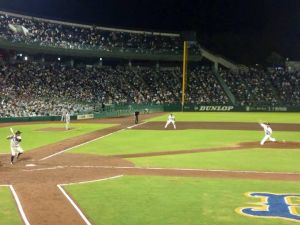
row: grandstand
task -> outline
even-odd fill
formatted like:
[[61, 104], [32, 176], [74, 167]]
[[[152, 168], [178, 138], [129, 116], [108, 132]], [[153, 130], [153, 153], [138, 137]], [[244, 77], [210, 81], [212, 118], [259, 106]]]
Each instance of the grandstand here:
[[[1, 117], [20, 117], [60, 115], [63, 109], [67, 109], [74, 115], [84, 112], [96, 111], [101, 105], [137, 104], [168, 105], [178, 105], [181, 97], [181, 86], [182, 36], [177, 33], [170, 33], [134, 30], [93, 26], [31, 17], [7, 12], [0, 12], [0, 46], [2, 55], [0, 80], [3, 85], [0, 95], [1, 105], [0, 113]], [[189, 66], [186, 93], [186, 104], [195, 106], [204, 105], [231, 105], [240, 110], [251, 107], [296, 107], [300, 105], [299, 82], [299, 75], [297, 71], [290, 72], [283, 70], [266, 71], [257, 69], [241, 70], [238, 65], [205, 49], [197, 43], [189, 46]]]

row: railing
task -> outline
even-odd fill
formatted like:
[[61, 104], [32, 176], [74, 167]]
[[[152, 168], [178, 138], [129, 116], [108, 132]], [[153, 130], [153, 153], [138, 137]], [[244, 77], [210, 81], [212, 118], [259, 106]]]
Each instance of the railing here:
[[[116, 105], [104, 108], [106, 110], [96, 112], [89, 114], [85, 117], [85, 114], [79, 114], [81, 118], [101, 118], [118, 117], [134, 115], [134, 111], [138, 111], [142, 114], [157, 112], [180, 112], [182, 109], [181, 104], [170, 104], [150, 105], [146, 104], [138, 105]], [[186, 104], [183, 109], [184, 112], [300, 112], [300, 106], [296, 107], [282, 106], [245, 106], [223, 105], [210, 105], [200, 104], [202, 105], [194, 104]], [[23, 122], [46, 121], [60, 121], [61, 116], [37, 116], [33, 117], [18, 117], [0, 118], [0, 122]], [[73, 121], [78, 119], [78, 115], [74, 115], [70, 117]]]
[[[139, 111], [142, 114], [144, 114], [156, 112], [163, 112], [164, 110], [164, 105], [138, 104], [140, 105], [134, 104], [130, 105], [116, 105], [106, 106], [104, 110], [95, 112], [92, 112], [93, 118], [104, 118], [115, 117], [128, 116], [133, 115], [135, 111]], [[44, 116], [22, 117], [0, 117], [0, 122], [4, 123], [5, 122], [24, 122], [45, 121], [59, 121], [61, 120], [61, 116], [57, 115], [59, 116]], [[77, 120], [79, 114], [80, 115], [84, 115], [89, 113], [80, 113], [77, 115], [73, 115], [71, 116], [71, 120]]]
[[[19, 41], [13, 41], [7, 40], [2, 37], [0, 39], [0, 48], [13, 49], [18, 51], [22, 51], [30, 53], [39, 53], [60, 55], [71, 56], [93, 57], [116, 58], [130, 60], [130, 59], [143, 60], [151, 60], [155, 61], [159, 60], [164, 61], [181, 61], [182, 59], [181, 53], [177, 53], [173, 51], [169, 50], [152, 50], [148, 49], [140, 50], [132, 48], [126, 48], [126, 49], [114, 47], [114, 48], [99, 47], [95, 47], [83, 44], [81, 48], [74, 47], [74, 48], [52, 45], [47, 45], [45, 46], [38, 43], [26, 43]], [[199, 52], [199, 55], [193, 55], [189, 57], [189, 61], [201, 61], [201, 56]]]
[[38, 17], [34, 17], [20, 14], [9, 12], [4, 11], [0, 11], [0, 14], [5, 15], [7, 15], [20, 18], [33, 19], [39, 21], [47, 22], [51, 23], [64, 25], [71, 26], [79, 27], [84, 28], [90, 28], [88, 29], [95, 28], [101, 30], [107, 31], [118, 32], [132, 33], [139, 34], [144, 34], [160, 36], [178, 37], [180, 37], [180, 34], [178, 33], [169, 33], [165, 32], [149, 31], [137, 30], [127, 29], [121, 28], [123, 29], [117, 28], [108, 27], [98, 26], [94, 26], [90, 25], [82, 24], [75, 23], [62, 21], [58, 20], [47, 19]]

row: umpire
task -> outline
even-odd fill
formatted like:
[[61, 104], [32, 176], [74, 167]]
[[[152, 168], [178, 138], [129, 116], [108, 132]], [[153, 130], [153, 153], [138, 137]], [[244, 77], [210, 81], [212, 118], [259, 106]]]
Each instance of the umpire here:
[[138, 119], [140, 112], [139, 111], [135, 111], [134, 116], [135, 114], [135, 124], [138, 124], [139, 120], [139, 117]]

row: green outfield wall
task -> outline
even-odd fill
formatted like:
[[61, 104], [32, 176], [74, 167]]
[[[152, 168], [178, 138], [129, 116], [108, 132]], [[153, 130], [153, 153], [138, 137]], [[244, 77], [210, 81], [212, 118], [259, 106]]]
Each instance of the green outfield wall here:
[[[80, 120], [98, 118], [104, 118], [117, 117], [128, 116], [133, 115], [135, 111], [139, 111], [142, 114], [157, 112], [182, 112], [182, 104], [132, 104], [130, 105], [114, 105], [106, 106], [105, 109], [96, 112], [84, 113], [76, 115], [71, 116], [71, 120]], [[206, 105], [190, 104], [186, 104], [183, 108], [184, 112], [241, 112], [300, 112], [300, 107], [271, 106], [245, 106], [223, 105]], [[46, 121], [60, 121], [62, 116], [36, 116], [34, 117], [0, 117], [0, 122], [23, 122]]]
[[[96, 118], [102, 118], [117, 117], [133, 115], [135, 111], [139, 111], [141, 114], [157, 112], [162, 112], [164, 111], [164, 107], [163, 105], [139, 104], [132, 104], [130, 105], [116, 105], [106, 106], [104, 110], [98, 112], [84, 113], [76, 115], [71, 116], [71, 120], [80, 120]], [[61, 120], [61, 116], [35, 116], [31, 117], [0, 117], [0, 122], [4, 123], [5, 122], [23, 122], [46, 121], [59, 121]]]
[[235, 112], [287, 112], [300, 112], [300, 107], [278, 106], [238, 106], [229, 104], [227, 105], [213, 105], [185, 104], [182, 108], [182, 104], [165, 104], [164, 107], [164, 111], [171, 112], [183, 111], [186, 112], [195, 112], [208, 111], [219, 112], [217, 111], [224, 112], [230, 112], [228, 111]]

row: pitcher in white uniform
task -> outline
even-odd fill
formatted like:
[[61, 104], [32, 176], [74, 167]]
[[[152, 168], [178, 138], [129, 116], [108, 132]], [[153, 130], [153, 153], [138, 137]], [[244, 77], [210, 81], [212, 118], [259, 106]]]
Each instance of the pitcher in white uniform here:
[[175, 119], [175, 115], [174, 115], [171, 113], [168, 117], [168, 119], [166, 123], [165, 128], [167, 128], [170, 123], [172, 123], [175, 130], [176, 128]]
[[261, 139], [260, 145], [264, 145], [265, 141], [269, 140], [268, 139], [272, 142], [275, 142], [276, 140], [275, 138], [271, 137], [272, 133], [272, 130], [270, 126], [270, 123], [260, 123], [260, 126], [264, 129], [265, 135], [262, 140]]

